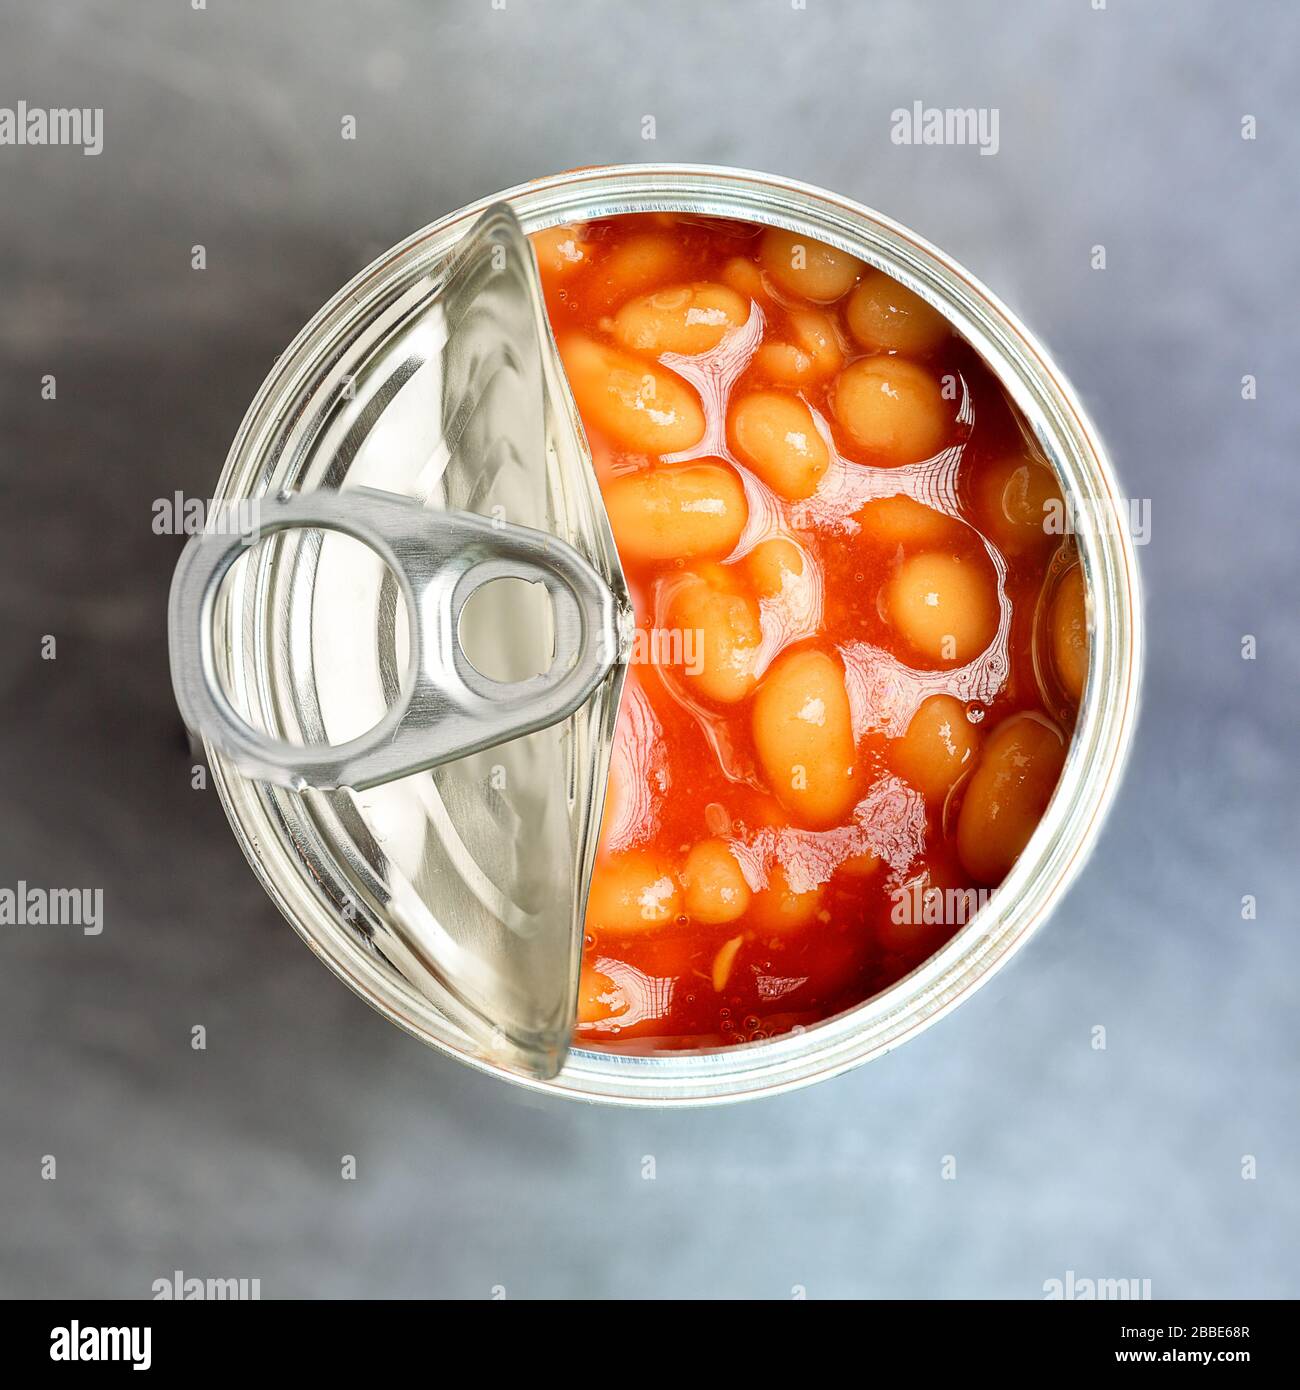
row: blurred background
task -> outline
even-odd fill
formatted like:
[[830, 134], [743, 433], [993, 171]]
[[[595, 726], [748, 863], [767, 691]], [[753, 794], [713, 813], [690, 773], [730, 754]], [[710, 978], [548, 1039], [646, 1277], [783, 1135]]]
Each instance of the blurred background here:
[[[1294, 72], [1300, 12], [1283, 2], [1094, 0], [806, 0], [440, 0], [338, 6], [229, 0], [0, 5], [0, 105], [103, 107], [103, 152], [0, 146], [0, 882], [104, 886], [104, 933], [0, 926], [0, 1294], [142, 1298], [165, 1275], [260, 1278], [263, 1296], [701, 1296], [1040, 1297], [1051, 1278], [1149, 1278], [1154, 1296], [1300, 1295], [1296, 869], [1298, 482], [1295, 185], [1300, 139]], [[180, 541], [151, 532], [155, 498], [209, 495], [242, 413], [278, 354], [321, 303], [380, 251], [448, 210], [524, 179], [577, 165], [646, 160], [734, 163], [822, 184], [887, 212], [956, 256], [1041, 334], [1094, 413], [1131, 496], [1151, 499], [1152, 542], [1141, 552], [1150, 631], [1143, 723], [1126, 783], [1092, 862], [1047, 929], [973, 1001], [890, 1057], [811, 1091], [712, 1113], [624, 1113], [538, 1100], [440, 1057], [381, 1020], [315, 961], [253, 880], [212, 791], [196, 791], [167, 673], [164, 604]], [[999, 152], [891, 144], [890, 112], [913, 103], [999, 109]], [[357, 1155], [357, 1181], [340, 1181], [340, 1155]]]

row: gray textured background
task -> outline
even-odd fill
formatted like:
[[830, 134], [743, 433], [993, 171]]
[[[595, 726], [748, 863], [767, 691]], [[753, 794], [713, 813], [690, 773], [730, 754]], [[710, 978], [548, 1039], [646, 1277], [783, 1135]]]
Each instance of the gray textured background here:
[[[104, 106], [104, 154], [0, 147], [0, 882], [104, 885], [108, 926], [101, 937], [0, 927], [0, 1293], [142, 1297], [164, 1273], [259, 1277], [266, 1295], [702, 1295], [1038, 1296], [1053, 1276], [1148, 1277], [1159, 1295], [1298, 1295], [1296, 932], [1297, 439], [1297, 10], [1293, 4], [1060, 0], [848, 4], [846, 0], [644, 3], [461, 0], [340, 5], [136, 2], [9, 6], [0, 20], [0, 104]], [[645, 158], [730, 163], [790, 174], [855, 196], [915, 227], [987, 280], [1045, 338], [1096, 414], [1132, 495], [1152, 498], [1154, 542], [1143, 552], [1151, 649], [1140, 746], [1095, 859], [1047, 931], [972, 1003], [883, 1062], [798, 1095], [711, 1114], [624, 1113], [539, 1102], [441, 1059], [380, 1020], [313, 961], [248, 873], [212, 792], [194, 792], [166, 673], [163, 613], [176, 542], [150, 533], [154, 498], [208, 492], [248, 400], [298, 326], [372, 255], [438, 215], [517, 180], [575, 165]], [[888, 113], [913, 101], [1000, 109], [1001, 152], [892, 146]], [[358, 1155], [360, 1179], [340, 1181], [340, 1154]], [[1239, 659], [1242, 633], [1258, 635], [1259, 660]], [[194, 1022], [208, 1026], [208, 1052], [189, 1049]], [[1240, 920], [1243, 893], [1258, 896], [1259, 920]], [[358, 117], [357, 142], [340, 141], [343, 113]], [[1240, 400], [1244, 373], [1259, 377], [1259, 400]], [[1092, 244], [1107, 246], [1106, 272], [1088, 268]], [[45, 633], [58, 636], [57, 661], [38, 659]], [[207, 246], [208, 270], [190, 271], [193, 243]], [[1239, 138], [1242, 114], [1258, 117], [1258, 140]], [[57, 401], [39, 399], [43, 374], [57, 375]]]

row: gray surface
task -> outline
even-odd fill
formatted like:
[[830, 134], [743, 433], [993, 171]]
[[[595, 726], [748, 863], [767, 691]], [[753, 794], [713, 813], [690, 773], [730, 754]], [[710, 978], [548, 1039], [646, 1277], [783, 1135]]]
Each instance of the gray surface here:
[[[4, 7], [0, 40], [0, 103], [104, 105], [105, 152], [0, 148], [0, 882], [103, 885], [108, 923], [101, 937], [0, 927], [0, 1293], [142, 1297], [164, 1273], [260, 1277], [265, 1296], [290, 1295], [758, 1295], [1041, 1295], [1044, 1280], [1065, 1275], [1151, 1278], [1155, 1295], [1297, 1295], [1296, 928], [1297, 437], [1295, 171], [1300, 160], [1294, 68], [1300, 13], [1284, 3], [927, 3], [566, 3], [525, 0], [325, 6], [153, 3]], [[993, 285], [1045, 339], [1093, 409], [1133, 495], [1153, 499], [1153, 542], [1143, 553], [1151, 652], [1139, 749], [1095, 859], [1047, 931], [974, 1001], [882, 1063], [790, 1098], [692, 1115], [612, 1112], [541, 1103], [459, 1068], [398, 1033], [333, 980], [282, 922], [245, 867], [212, 792], [196, 792], [168, 688], [162, 616], [177, 543], [149, 530], [155, 497], [208, 492], [245, 406], [276, 355], [319, 304], [379, 250], [461, 203], [529, 176], [579, 164], [641, 158], [726, 162], [791, 174], [853, 195], [916, 227]], [[1000, 108], [1001, 152], [890, 145], [889, 111], [912, 102]], [[1241, 634], [1258, 635], [1259, 660], [1239, 659]], [[1240, 400], [1242, 374], [1258, 375], [1259, 401]], [[340, 141], [341, 114], [357, 115], [359, 140]], [[358, 1181], [339, 1180], [343, 1153], [358, 1155]], [[1259, 920], [1240, 920], [1241, 894], [1258, 896]], [[189, 1049], [192, 1024], [207, 1025], [208, 1051]], [[1258, 116], [1258, 141], [1238, 138], [1245, 112]], [[39, 399], [43, 373], [57, 374], [58, 400]], [[208, 270], [188, 268], [194, 242], [208, 247]], [[1090, 271], [1089, 247], [1101, 242], [1110, 268]], [[38, 659], [44, 633], [58, 636], [57, 660]], [[57, 1181], [40, 1180], [41, 1155], [57, 1156]], [[639, 138], [644, 114], [657, 116], [657, 143]]]

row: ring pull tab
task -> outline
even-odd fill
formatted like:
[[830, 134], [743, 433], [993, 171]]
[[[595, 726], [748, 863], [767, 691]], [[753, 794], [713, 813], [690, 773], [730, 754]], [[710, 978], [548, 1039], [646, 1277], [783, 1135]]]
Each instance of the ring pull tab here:
[[[406, 776], [558, 723], [583, 705], [616, 664], [620, 651], [618, 609], [612, 591], [594, 568], [569, 544], [546, 532], [457, 510], [432, 510], [399, 494], [359, 487], [340, 491], [317, 491], [261, 503], [258, 537], [303, 527], [341, 532], [369, 546], [389, 567], [406, 602], [411, 637], [408, 669], [399, 700], [370, 731], [341, 745], [302, 748], [255, 730], [236, 711], [217, 677], [214, 612], [222, 580], [248, 545], [248, 535], [209, 531], [190, 538], [173, 575], [168, 614], [172, 680], [185, 723], [202, 733], [247, 776], [293, 789], [365, 788]], [[499, 682], [475, 669], [458, 639], [461, 613], [470, 596], [485, 584], [504, 577], [544, 585], [554, 612], [554, 656], [548, 671], [521, 681]]]

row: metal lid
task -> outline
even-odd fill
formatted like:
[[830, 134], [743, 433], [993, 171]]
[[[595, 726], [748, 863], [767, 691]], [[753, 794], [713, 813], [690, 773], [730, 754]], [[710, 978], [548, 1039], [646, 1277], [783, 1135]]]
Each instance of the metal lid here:
[[[178, 564], [169, 609], [173, 678], [182, 714], [245, 776], [266, 782], [344, 848], [353, 883], [330, 885], [343, 927], [452, 1021], [485, 1057], [538, 1078], [557, 1074], [574, 1022], [584, 907], [621, 685], [631, 606], [585, 444], [552, 343], [531, 251], [509, 207], [487, 210], [445, 266], [421, 278], [342, 350], [302, 411], [304, 427], [260, 494], [252, 527], [229, 528], [217, 510]], [[530, 607], [502, 578], [541, 585], [549, 602]]]

